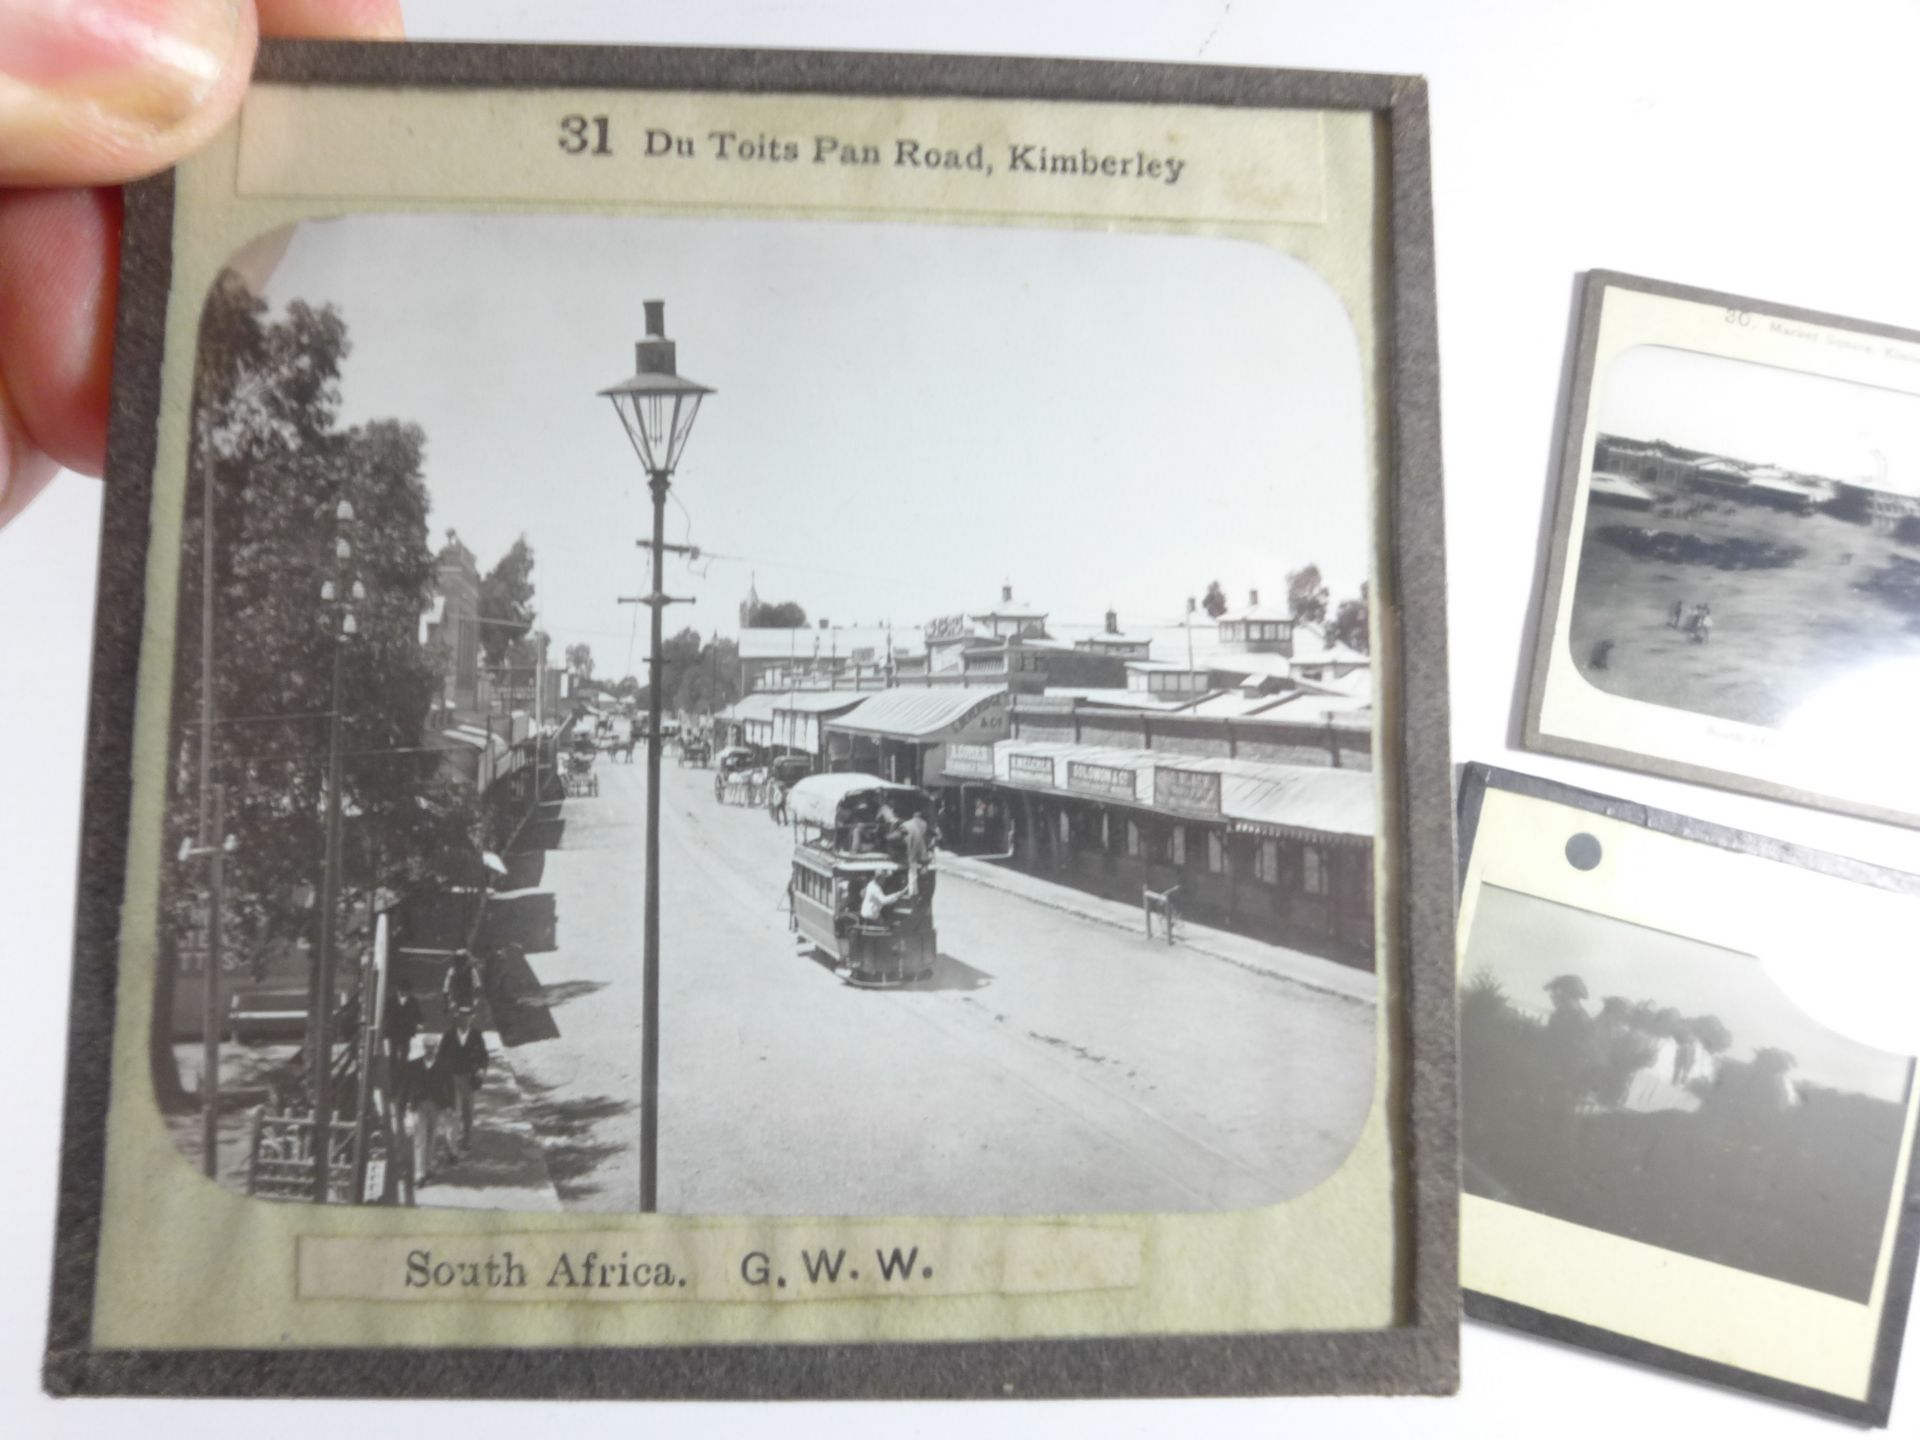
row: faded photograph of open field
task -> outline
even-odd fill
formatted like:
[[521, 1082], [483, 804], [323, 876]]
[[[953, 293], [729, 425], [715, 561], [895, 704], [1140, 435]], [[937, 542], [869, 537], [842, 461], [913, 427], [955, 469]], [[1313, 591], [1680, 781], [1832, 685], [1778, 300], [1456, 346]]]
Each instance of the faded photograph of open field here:
[[1460, 1011], [1464, 1188], [1470, 1194], [1578, 1225], [1864, 1304], [1872, 1295], [1895, 1191], [1913, 1062], [1828, 1029], [1800, 1010], [1754, 957], [1490, 884], [1479, 891], [1462, 979]]
[[1617, 357], [1605, 373], [1569, 638], [1576, 666], [1592, 685], [1626, 698], [1758, 726], [1825, 731], [1834, 713], [1874, 703], [1920, 663], [1920, 396], [1708, 354], [1645, 344]]

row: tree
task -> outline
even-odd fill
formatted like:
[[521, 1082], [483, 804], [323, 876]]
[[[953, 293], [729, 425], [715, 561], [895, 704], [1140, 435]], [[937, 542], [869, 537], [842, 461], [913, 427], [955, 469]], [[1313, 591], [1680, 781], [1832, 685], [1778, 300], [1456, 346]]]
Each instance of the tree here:
[[567, 646], [564, 653], [565, 663], [567, 671], [581, 680], [591, 680], [593, 673], [594, 663], [589, 645], [585, 641]]
[[1329, 644], [1337, 643], [1364, 654], [1370, 652], [1370, 586], [1363, 581], [1359, 597], [1340, 602], [1327, 633]]
[[1287, 592], [1289, 613], [1295, 622], [1317, 626], [1325, 619], [1330, 592], [1323, 580], [1317, 565], [1310, 564], [1287, 574]]
[[[417, 636], [436, 566], [427, 540], [422, 431], [383, 419], [342, 431], [337, 424], [337, 377], [348, 348], [346, 326], [335, 311], [294, 302], [277, 318], [230, 272], [217, 280], [205, 308], [189, 450], [189, 498], [211, 483], [214, 499], [215, 729], [210, 777], [226, 785], [226, 831], [234, 837], [221, 925], [235, 963], [316, 938], [319, 918], [311, 900], [320, 880], [328, 734], [335, 656], [341, 667], [343, 892], [363, 903], [369, 894], [445, 879], [474, 862], [475, 807], [441, 773], [439, 756], [420, 742], [440, 676]], [[183, 510], [181, 592], [177, 616], [173, 719], [177, 759], [165, 822], [167, 855], [198, 832], [201, 604], [206, 535], [198, 503]], [[169, 1032], [179, 940], [205, 921], [204, 871], [195, 866], [167, 866], [161, 902], [164, 935], [154, 1011], [154, 1075], [163, 1102], [179, 1091]], [[352, 604], [357, 633], [342, 644], [320, 590], [329, 581], [360, 581], [366, 596]], [[342, 500], [362, 519], [345, 527], [353, 552], [344, 566], [334, 552]]]
[[1209, 582], [1201, 606], [1211, 618], [1218, 620], [1229, 608], [1228, 601], [1220, 582], [1215, 580]]
[[[697, 633], [689, 629], [676, 638], [682, 660], [665, 671], [670, 708], [689, 714], [709, 714], [725, 708], [739, 698], [739, 668], [737, 643], [716, 637], [709, 643], [701, 644]], [[689, 639], [693, 642], [690, 647], [683, 645]]]
[[530, 630], [534, 589], [530, 578], [534, 565], [534, 552], [522, 534], [481, 581], [478, 607], [481, 626], [480, 644], [487, 667], [495, 670], [508, 663], [510, 649]]
[[758, 602], [748, 608], [745, 624], [751, 628], [775, 628], [794, 629], [806, 627], [808, 620], [807, 612], [796, 602], [784, 601], [780, 602]]

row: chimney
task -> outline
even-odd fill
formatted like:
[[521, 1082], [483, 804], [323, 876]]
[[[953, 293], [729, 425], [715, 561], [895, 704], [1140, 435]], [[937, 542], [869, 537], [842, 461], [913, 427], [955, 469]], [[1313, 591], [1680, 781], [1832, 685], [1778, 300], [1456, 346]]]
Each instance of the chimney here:
[[1010, 584], [1006, 584], [1002, 586], [1001, 599], [1002, 603], [1011, 603], [1013, 599], [1013, 592]]
[[1250, 589], [1249, 594], [1249, 608], [1257, 608], [1259, 605], [1259, 591], [1256, 589]]
[[1117, 612], [1110, 607], [1105, 613], [1105, 632], [1109, 635], [1117, 635], [1119, 631], [1117, 620]]
[[636, 369], [638, 374], [677, 375], [675, 342], [665, 338], [664, 315], [664, 300], [649, 300], [644, 303], [647, 338], [636, 344]]

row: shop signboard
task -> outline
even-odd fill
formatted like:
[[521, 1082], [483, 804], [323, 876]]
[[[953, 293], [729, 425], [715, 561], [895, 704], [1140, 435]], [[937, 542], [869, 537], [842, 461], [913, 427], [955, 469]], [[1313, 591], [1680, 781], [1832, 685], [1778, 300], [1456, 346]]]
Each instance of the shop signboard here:
[[1067, 768], [1067, 786], [1068, 790], [1132, 802], [1136, 797], [1135, 778], [1133, 772], [1123, 768], [1081, 761], [1069, 761]]
[[1054, 783], [1054, 760], [1049, 756], [1013, 755], [1009, 757], [1009, 778], [1014, 781], [1053, 787]]
[[1155, 807], [1170, 812], [1217, 818], [1222, 814], [1221, 795], [1221, 776], [1219, 772], [1187, 770], [1161, 766], [1155, 768], [1154, 799]]
[[991, 780], [994, 775], [992, 745], [984, 743], [950, 742], [946, 745], [944, 773], [951, 777], [967, 777]]

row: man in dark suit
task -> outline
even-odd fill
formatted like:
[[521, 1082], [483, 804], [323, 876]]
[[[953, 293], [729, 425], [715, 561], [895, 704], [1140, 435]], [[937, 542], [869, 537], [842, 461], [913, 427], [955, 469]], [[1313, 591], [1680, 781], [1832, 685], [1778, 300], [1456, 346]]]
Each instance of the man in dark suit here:
[[423, 1025], [420, 1007], [408, 980], [400, 979], [389, 998], [383, 1020], [383, 1033], [395, 1109], [404, 1109], [408, 1103], [405, 1091], [407, 1065], [414, 1037]]
[[471, 1145], [474, 1111], [474, 1096], [484, 1079], [490, 1056], [470, 1006], [455, 1011], [454, 1022], [440, 1039], [432, 1066], [450, 1082], [454, 1108], [458, 1116], [459, 1138], [456, 1155], [464, 1152]]

